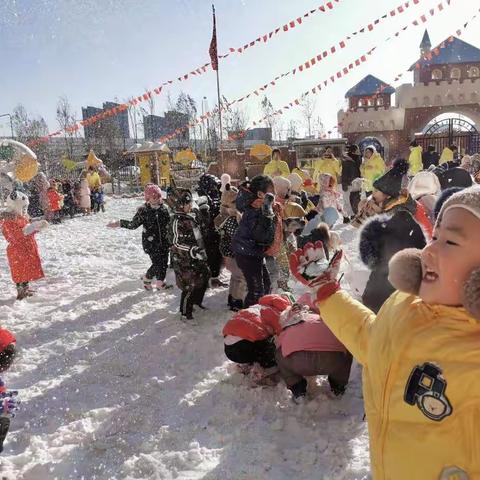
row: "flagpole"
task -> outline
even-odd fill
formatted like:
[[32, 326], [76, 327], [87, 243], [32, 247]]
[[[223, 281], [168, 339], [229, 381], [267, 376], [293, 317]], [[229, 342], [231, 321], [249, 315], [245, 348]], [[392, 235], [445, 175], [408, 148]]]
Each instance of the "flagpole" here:
[[[220, 88], [219, 73], [218, 56], [217, 59], [216, 77], [217, 85], [217, 96], [219, 119], [220, 133], [219, 137], [220, 143], [221, 158], [222, 172], [224, 169], [224, 153], [222, 135], [223, 132], [222, 121], [221, 103]], [[215, 34], [216, 36], [216, 24], [215, 7], [212, 3], [213, 20], [214, 22]]]

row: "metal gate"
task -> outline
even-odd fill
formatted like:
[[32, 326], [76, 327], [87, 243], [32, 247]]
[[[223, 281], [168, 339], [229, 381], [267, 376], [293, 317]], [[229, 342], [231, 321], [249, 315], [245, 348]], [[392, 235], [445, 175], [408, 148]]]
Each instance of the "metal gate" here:
[[447, 118], [428, 126], [423, 134], [416, 138], [418, 143], [422, 146], [424, 150], [430, 145], [434, 145], [437, 152], [441, 152], [444, 148], [454, 144], [458, 147], [459, 152], [471, 155], [480, 152], [480, 134], [475, 126], [467, 120], [459, 118]]

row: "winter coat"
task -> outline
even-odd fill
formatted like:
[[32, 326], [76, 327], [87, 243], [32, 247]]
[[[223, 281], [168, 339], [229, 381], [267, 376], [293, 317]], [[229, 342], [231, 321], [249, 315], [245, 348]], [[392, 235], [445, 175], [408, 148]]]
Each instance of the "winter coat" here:
[[454, 159], [454, 153], [450, 148], [446, 147], [443, 150], [439, 160], [439, 164], [441, 165], [447, 162], [453, 161]]
[[238, 227], [238, 222], [236, 214], [235, 216], [230, 216], [219, 226], [218, 230], [220, 233], [221, 238], [220, 243], [220, 251], [223, 257], [233, 258], [234, 256], [232, 249], [232, 240], [235, 233]]
[[428, 152], [423, 152], [422, 157], [422, 161], [423, 167], [426, 171], [431, 165], [438, 166], [439, 162], [440, 156], [438, 152], [430, 152], [426, 151]]
[[145, 253], [150, 254], [168, 251], [170, 245], [168, 238], [170, 216], [167, 207], [162, 204], [157, 208], [152, 208], [147, 202], [139, 208], [131, 221], [125, 220], [120, 220], [120, 227], [128, 229], [136, 229], [143, 225], [142, 238], [142, 246]]
[[277, 344], [281, 349], [283, 358], [291, 354], [298, 351], [335, 352], [345, 352], [346, 350], [343, 344], [337, 339], [319, 316], [318, 314], [302, 314], [305, 320], [302, 322], [288, 327], [281, 332], [277, 340]]
[[7, 256], [13, 282], [18, 283], [28, 282], [40, 279], [44, 277], [41, 261], [36, 240], [34, 234], [24, 235], [23, 230], [30, 222], [27, 217], [11, 214], [6, 216], [2, 224], [2, 232], [8, 244], [7, 249]]
[[336, 179], [340, 177], [342, 173], [342, 169], [340, 161], [333, 157], [334, 158], [321, 158], [313, 160], [312, 165], [314, 169], [312, 176], [313, 181], [317, 183], [321, 174], [328, 174]]
[[261, 317], [261, 305], [254, 305], [246, 309], [241, 310], [234, 315], [226, 324], [223, 329], [222, 333], [224, 337], [228, 336], [232, 336], [253, 342], [264, 340], [274, 335], [278, 335], [281, 331], [281, 327], [278, 318]]
[[[184, 291], [190, 291], [196, 288], [204, 286], [208, 281], [210, 277], [210, 272], [207, 261], [203, 236], [204, 232], [204, 227], [201, 222], [198, 212], [192, 212], [188, 214], [181, 212], [175, 212], [171, 220], [170, 228], [169, 232], [171, 247], [170, 251], [172, 264], [176, 277], [177, 287]], [[206, 257], [203, 259], [196, 258], [195, 253], [202, 250]]]
[[6, 347], [12, 344], [16, 344], [16, 339], [14, 335], [8, 330], [3, 328], [0, 328], [0, 352], [4, 351]]
[[417, 248], [421, 249], [427, 244], [423, 231], [409, 211], [399, 210], [391, 217], [386, 215], [378, 216], [365, 225], [361, 232], [359, 249], [362, 261], [371, 271], [369, 278], [362, 296], [363, 304], [376, 313], [387, 299], [395, 290], [388, 280], [388, 263], [394, 254], [406, 248]]
[[341, 178], [342, 190], [346, 192], [351, 187], [354, 180], [361, 177], [360, 166], [361, 162], [357, 155], [352, 155], [350, 156], [344, 156], [342, 160], [342, 176]]
[[415, 147], [411, 147], [408, 161], [409, 165], [409, 169], [408, 173], [411, 177], [415, 175], [422, 170], [423, 166], [422, 159], [422, 153], [423, 149], [420, 145]]
[[232, 241], [232, 251], [237, 255], [260, 257], [264, 257], [266, 251], [274, 242], [277, 229], [277, 224], [278, 220], [277, 216], [272, 218], [264, 215], [261, 207], [255, 201], [256, 197], [246, 189], [241, 188], [236, 201], [237, 210], [243, 214]]
[[61, 210], [62, 206], [63, 195], [62, 195], [54, 189], [50, 188], [47, 192], [47, 194], [49, 201], [50, 209], [52, 212], [56, 212]]
[[91, 172], [87, 173], [86, 179], [88, 183], [90, 190], [94, 190], [96, 188], [101, 186], [101, 180], [98, 172], [93, 171], [95, 172]]
[[360, 167], [361, 174], [365, 181], [365, 191], [370, 192], [373, 190], [373, 183], [385, 173], [386, 168], [385, 163], [379, 153], [374, 152], [372, 156], [368, 159], [364, 158], [361, 166]]
[[78, 193], [78, 197], [77, 201], [78, 201], [79, 208], [84, 209], [90, 209], [91, 207], [90, 189], [88, 183], [86, 179], [82, 179], [80, 183], [80, 187]]
[[363, 390], [370, 442], [371, 466], [374, 480], [480, 479], [480, 403], [480, 385], [478, 381], [480, 373], [480, 324], [462, 308], [426, 304], [417, 297], [397, 292], [391, 296], [377, 316], [343, 291], [339, 291], [318, 305], [326, 324], [363, 367]]
[[273, 176], [280, 176], [287, 177], [290, 173], [290, 169], [286, 161], [280, 160], [273, 160], [273, 159], [265, 165], [263, 172], [264, 175]]

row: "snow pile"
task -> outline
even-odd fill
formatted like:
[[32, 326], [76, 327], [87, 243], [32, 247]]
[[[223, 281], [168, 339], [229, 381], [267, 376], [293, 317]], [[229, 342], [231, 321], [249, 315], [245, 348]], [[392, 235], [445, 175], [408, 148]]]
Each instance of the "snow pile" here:
[[[107, 230], [106, 222], [120, 217], [129, 219], [141, 201], [137, 199], [116, 199], [108, 202], [108, 213], [78, 218], [50, 228], [37, 236], [47, 279], [36, 284], [38, 295], [23, 302], [16, 302], [6, 260], [2, 253], [0, 285], [0, 313], [3, 325], [16, 333], [21, 352], [13, 368], [5, 376], [8, 387], [20, 390], [21, 409], [15, 419], [2, 456], [2, 476], [9, 480], [82, 479], [236, 479], [368, 479], [369, 471], [367, 428], [363, 418], [359, 366], [353, 366], [350, 385], [344, 398], [332, 399], [325, 379], [319, 380], [313, 391], [313, 399], [304, 405], [293, 404], [283, 383], [274, 388], [250, 388], [247, 381], [224, 356], [221, 329], [229, 315], [225, 290], [209, 291], [205, 302], [210, 311], [197, 313], [198, 327], [179, 322], [178, 310], [179, 294], [177, 289], [154, 293], [141, 290], [140, 278], [148, 267], [147, 257], [141, 249], [141, 231]], [[342, 231], [350, 264], [350, 278], [360, 268], [355, 259], [356, 237], [348, 228]], [[5, 252], [5, 242], [1, 239], [0, 250]]]

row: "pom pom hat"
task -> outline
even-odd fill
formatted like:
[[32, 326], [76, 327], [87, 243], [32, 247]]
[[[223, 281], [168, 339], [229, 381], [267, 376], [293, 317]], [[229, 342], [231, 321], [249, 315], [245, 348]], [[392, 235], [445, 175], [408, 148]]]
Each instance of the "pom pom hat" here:
[[402, 182], [404, 175], [406, 175], [409, 169], [409, 165], [407, 161], [403, 159], [397, 159], [390, 170], [386, 172], [383, 176], [379, 178], [373, 183], [373, 187], [377, 190], [391, 197], [398, 197], [400, 193], [402, 186]]
[[162, 192], [159, 186], [154, 184], [149, 184], [145, 186], [144, 195], [145, 199], [146, 200], [144, 201], [149, 202], [154, 199], [160, 198], [161, 200], [163, 197]]

